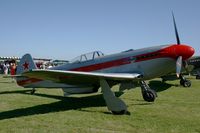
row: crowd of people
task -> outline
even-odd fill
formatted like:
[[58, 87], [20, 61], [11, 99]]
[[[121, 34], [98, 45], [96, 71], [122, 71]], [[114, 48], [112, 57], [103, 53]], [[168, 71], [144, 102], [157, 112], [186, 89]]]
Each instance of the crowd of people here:
[[16, 67], [17, 69], [16, 61], [7, 61], [0, 64], [0, 66], [1, 73], [5, 74], [3, 75], [9, 75], [7, 74], [14, 75], [16, 74]]

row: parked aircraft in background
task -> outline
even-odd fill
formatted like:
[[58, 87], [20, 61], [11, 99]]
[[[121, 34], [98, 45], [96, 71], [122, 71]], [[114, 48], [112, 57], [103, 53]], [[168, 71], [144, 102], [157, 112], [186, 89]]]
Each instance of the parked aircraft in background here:
[[[200, 56], [194, 56], [190, 58], [184, 62], [183, 63], [185, 67], [182, 71], [181, 73], [185, 75], [191, 75], [196, 76], [196, 79], [200, 79]], [[175, 73], [175, 72], [161, 77], [163, 82], [170, 80], [174, 80], [177, 79], [177, 75], [176, 77]], [[190, 87], [191, 85], [191, 83], [188, 79], [188, 82], [183, 82], [184, 79], [186, 79], [182, 76], [181, 78], [180, 76], [180, 84], [184, 86], [185, 87]]]
[[186, 67], [187, 65], [186, 69], [187, 73], [191, 74], [192, 75], [196, 76], [196, 79], [200, 79], [200, 56], [195, 56], [193, 57], [192, 57], [186, 61]]
[[[186, 60], [191, 57], [194, 53], [194, 49], [187, 45], [181, 44], [179, 39], [174, 17], [173, 18], [177, 42], [176, 44], [164, 45], [151, 47], [135, 50], [130, 50], [125, 52], [109, 55], [105, 55], [101, 52], [97, 51], [87, 54], [83, 54], [71, 62], [64, 65], [59, 66], [44, 70], [37, 69], [29, 53], [23, 56], [17, 69], [17, 73], [16, 78], [18, 85], [22, 86], [26, 88], [33, 88], [32, 94], [33, 92], [34, 94], [35, 88], [62, 88], [65, 95], [74, 94], [86, 93], [90, 93], [97, 92], [100, 86], [108, 109], [115, 114], [122, 114], [126, 112], [127, 108], [126, 104], [111, 91], [112, 85], [120, 84], [120, 89], [123, 90], [128, 89], [134, 85], [138, 83], [141, 87], [143, 99], [149, 102], [153, 102], [157, 95], [155, 91], [148, 86], [144, 81], [165, 75], [176, 70], [177, 75], [179, 76], [181, 72], [182, 62]], [[187, 80], [183, 81], [187, 83]]]

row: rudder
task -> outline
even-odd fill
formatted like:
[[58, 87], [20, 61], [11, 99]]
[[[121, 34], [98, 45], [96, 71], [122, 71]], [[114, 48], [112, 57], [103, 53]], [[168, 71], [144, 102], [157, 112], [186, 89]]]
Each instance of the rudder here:
[[15, 73], [20, 74], [22, 73], [33, 69], [37, 69], [37, 68], [33, 60], [33, 59], [30, 54], [26, 54], [21, 58], [20, 62], [17, 67], [17, 72]]

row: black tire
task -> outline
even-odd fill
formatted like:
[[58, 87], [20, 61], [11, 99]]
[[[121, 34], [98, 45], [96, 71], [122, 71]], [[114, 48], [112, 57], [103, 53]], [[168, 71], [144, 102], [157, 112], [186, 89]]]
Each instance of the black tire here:
[[142, 93], [143, 99], [148, 102], [154, 102], [156, 97], [157, 96], [155, 91], [153, 90], [148, 90], [143, 92]]
[[190, 87], [191, 85], [191, 81], [187, 80], [186, 79], [183, 85], [185, 87]]

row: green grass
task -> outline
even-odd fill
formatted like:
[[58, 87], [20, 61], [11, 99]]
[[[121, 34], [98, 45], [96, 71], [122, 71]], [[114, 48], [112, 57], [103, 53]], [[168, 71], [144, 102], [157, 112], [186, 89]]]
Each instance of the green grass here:
[[140, 88], [138, 88], [126, 91], [120, 98], [124, 100], [128, 106], [128, 109], [131, 115], [112, 115], [107, 109], [101, 93], [90, 94], [86, 95], [77, 95], [70, 97], [63, 97], [62, 91], [59, 89], [38, 89], [35, 95], [30, 95], [29, 89], [25, 89], [17, 86], [15, 83], [11, 83], [11, 79], [0, 76], [0, 133], [10, 133], [14, 132], [19, 133], [30, 133], [34, 132], [53, 133], [55, 132], [60, 133], [65, 132], [92, 132], [103, 133], [107, 132], [110, 133], [117, 132], [144, 133], [162, 133], [160, 132], [169, 133], [200, 133], [200, 80], [191, 79], [192, 81], [192, 88], [184, 88], [179, 85], [179, 81], [169, 81], [163, 85], [158, 78], [157, 79], [150, 81], [150, 85], [156, 89], [158, 93], [158, 97], [154, 103], [150, 103], [143, 101], [140, 90]]

